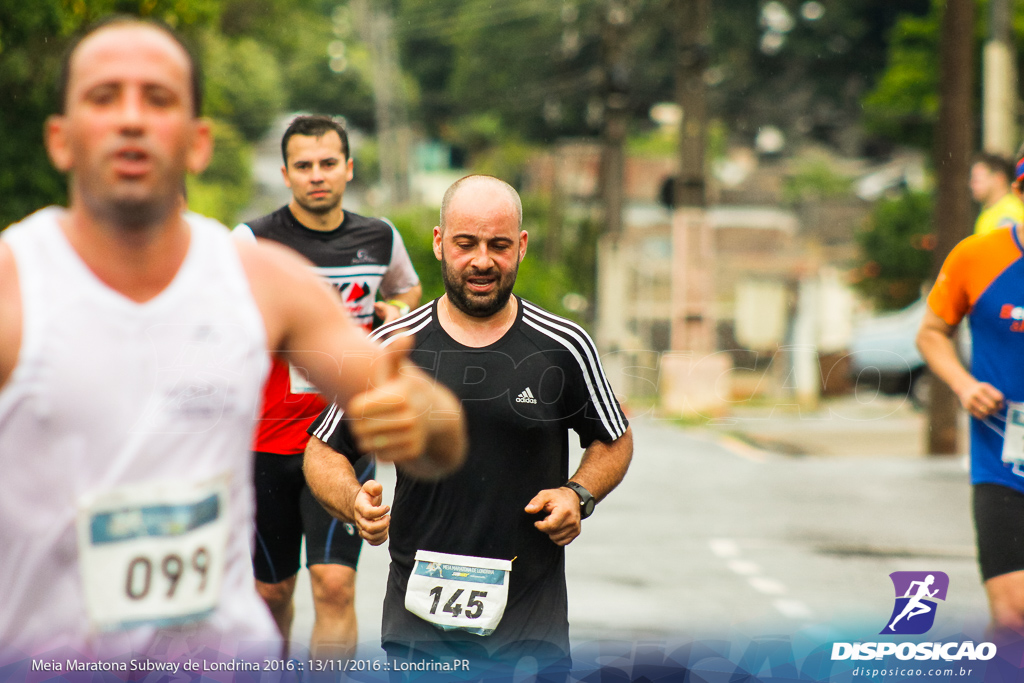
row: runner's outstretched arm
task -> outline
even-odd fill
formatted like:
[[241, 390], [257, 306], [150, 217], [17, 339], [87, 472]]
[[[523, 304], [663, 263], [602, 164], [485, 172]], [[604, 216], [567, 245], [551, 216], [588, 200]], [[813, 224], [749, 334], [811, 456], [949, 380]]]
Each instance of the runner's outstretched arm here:
[[948, 385], [958, 397], [963, 407], [978, 419], [982, 419], [1000, 409], [1004, 398], [1002, 393], [990, 384], [978, 381], [964, 367], [959, 358], [952, 337], [957, 327], [951, 326], [930, 309], [926, 309], [924, 318], [916, 338], [917, 346], [932, 372]]
[[[610, 493], [623, 479], [632, 458], [633, 442], [631, 428], [627, 427], [623, 435], [609, 444], [595, 439], [585, 451], [580, 466], [570, 479], [587, 489], [598, 502]], [[580, 499], [572, 489], [561, 487], [541, 491], [526, 505], [525, 512], [532, 514], [547, 511], [547, 516], [542, 520], [535, 522], [535, 527], [546, 534], [558, 545], [566, 545], [581, 533]]]
[[466, 436], [460, 404], [453, 394], [410, 363], [406, 357], [411, 341], [404, 344], [395, 342], [385, 350], [369, 341], [347, 316], [335, 292], [311, 271], [309, 263], [287, 248], [261, 240], [257, 244], [237, 242], [237, 248], [266, 327], [268, 347], [305, 371], [326, 398], [344, 408], [356, 446], [362, 453], [373, 452], [381, 461], [394, 462], [414, 476], [438, 477], [457, 469], [465, 459]]
[[20, 350], [22, 331], [21, 295], [16, 266], [11, 248], [6, 244], [0, 241], [0, 389], [3, 387], [15, 367]]

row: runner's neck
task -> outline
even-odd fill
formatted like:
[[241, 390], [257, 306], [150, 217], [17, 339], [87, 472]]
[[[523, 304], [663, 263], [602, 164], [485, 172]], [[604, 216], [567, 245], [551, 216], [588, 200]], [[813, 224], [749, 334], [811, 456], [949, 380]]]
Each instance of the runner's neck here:
[[130, 228], [109, 224], [91, 214], [79, 204], [73, 204], [58, 221], [61, 229], [72, 248], [89, 269], [107, 286], [137, 303], [143, 303], [156, 297], [173, 281], [187, 255], [191, 238], [190, 229], [177, 206], [160, 222], [144, 228]]
[[312, 213], [297, 203], [294, 198], [289, 202], [288, 207], [294, 217], [300, 224], [309, 229], [324, 232], [333, 231], [341, 226], [344, 215], [341, 200], [336, 207], [323, 214]]
[[518, 299], [514, 296], [510, 296], [508, 301], [502, 309], [490, 316], [483, 318], [468, 315], [452, 305], [445, 293], [438, 302], [438, 320], [442, 327], [455, 341], [468, 347], [479, 348], [495, 343], [510, 329], [516, 318], [518, 309]]

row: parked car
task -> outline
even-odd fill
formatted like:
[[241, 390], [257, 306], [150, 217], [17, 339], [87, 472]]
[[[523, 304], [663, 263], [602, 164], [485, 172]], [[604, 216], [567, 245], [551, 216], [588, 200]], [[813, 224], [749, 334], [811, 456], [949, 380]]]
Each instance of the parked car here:
[[[858, 393], [868, 390], [876, 390], [889, 395], [909, 397], [916, 407], [925, 407], [928, 402], [929, 388], [933, 378], [916, 346], [916, 336], [926, 309], [926, 301], [922, 298], [902, 310], [876, 316], [861, 323], [854, 328], [850, 344], [850, 373]], [[961, 358], [970, 359], [971, 337], [965, 321], [960, 327], [959, 348]]]

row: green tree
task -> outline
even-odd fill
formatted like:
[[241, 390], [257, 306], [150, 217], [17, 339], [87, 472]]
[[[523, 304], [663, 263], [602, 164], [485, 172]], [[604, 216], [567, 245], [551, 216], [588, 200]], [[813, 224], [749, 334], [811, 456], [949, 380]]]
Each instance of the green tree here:
[[898, 309], [907, 306], [919, 297], [921, 286], [929, 276], [935, 239], [931, 231], [933, 200], [930, 194], [911, 192], [895, 198], [882, 199], [875, 207], [864, 229], [856, 236], [861, 250], [861, 260], [858, 271], [859, 279], [854, 285], [882, 310]]
[[[455, 143], [468, 118], [496, 117], [504, 131], [533, 143], [567, 135], [593, 135], [598, 132], [609, 75], [605, 72], [606, 47], [603, 41], [610, 4], [603, 0], [577, 0], [558, 4], [527, 0], [496, 4], [487, 0], [405, 0], [399, 4], [398, 17], [404, 65], [419, 82], [425, 130]], [[930, 0], [846, 0], [751, 2], [747, 0], [717, 0], [712, 4], [713, 39], [706, 76], [711, 116], [723, 120], [730, 131], [748, 143], [766, 123], [781, 127], [790, 139], [813, 138], [837, 144], [859, 125], [859, 99], [875, 82], [885, 63], [889, 28], [901, 13], [927, 13]], [[641, 0], [621, 4], [624, 9], [624, 60], [617, 68], [636, 127], [650, 126], [647, 113], [654, 102], [674, 100], [677, 30], [672, 21], [675, 10], [672, 0]], [[768, 5], [784, 12], [784, 20], [770, 28], [764, 17]]]
[[252, 150], [242, 134], [228, 122], [213, 120], [214, 154], [208, 167], [202, 174], [187, 178], [188, 202], [190, 209], [198, 213], [215, 218], [228, 225], [233, 225], [239, 213], [248, 203], [252, 194]]
[[215, 119], [216, 146], [210, 171], [190, 181], [190, 193], [194, 206], [224, 220], [232, 220], [240, 205], [244, 205], [251, 190], [250, 143], [266, 131], [274, 118], [287, 108], [345, 115], [355, 126], [373, 127], [372, 92], [365, 53], [355, 36], [345, 36], [346, 69], [335, 60], [332, 71], [329, 53], [344, 32], [332, 18], [339, 4], [333, 0], [31, 0], [0, 0], [0, 127], [0, 228], [47, 204], [66, 202], [66, 180], [52, 168], [43, 148], [42, 129], [45, 118], [57, 109], [54, 94], [62, 55], [77, 30], [113, 12], [160, 19], [181, 31], [201, 55], [206, 76], [205, 113]]
[[930, 149], [939, 106], [938, 87], [938, 56], [940, 9], [939, 4], [933, 4], [931, 12], [925, 17], [903, 16], [893, 28], [887, 66], [875, 88], [866, 95], [863, 101], [865, 126], [870, 131], [887, 139]]
[[293, 18], [282, 31], [282, 60], [289, 98], [289, 109], [344, 116], [350, 125], [368, 131], [375, 130], [372, 72], [368, 53], [360, 40], [346, 12], [332, 12], [332, 19], [328, 20], [317, 14], [309, 13]]
[[205, 113], [210, 116], [230, 122], [248, 141], [256, 141], [263, 135], [284, 108], [287, 98], [280, 67], [274, 54], [254, 39], [248, 37], [228, 38], [214, 31], [206, 31], [202, 39], [206, 96]]
[[344, 0], [223, 0], [220, 29], [225, 36], [232, 39], [246, 38], [257, 41], [263, 50], [274, 56], [279, 65], [286, 108], [291, 111], [305, 111], [344, 116], [351, 124], [365, 130], [374, 129], [372, 78], [369, 60]]
[[800, 162], [794, 172], [784, 180], [782, 195], [787, 204], [796, 204], [848, 197], [852, 196], [852, 183], [850, 178], [839, 173], [825, 159], [808, 159]]
[[55, 95], [62, 55], [76, 31], [101, 17], [114, 12], [158, 18], [188, 34], [217, 20], [218, 0], [78, 0], [71, 2], [60, 0], [0, 0], [0, 92], [4, 93], [0, 106], [0, 202], [0, 229], [45, 205], [66, 202], [66, 186], [64, 178], [51, 167], [44, 148], [42, 135], [44, 119], [58, 109]]
[[[934, 128], [938, 117], [939, 53], [940, 23], [945, 0], [930, 0], [928, 12], [922, 16], [903, 15], [894, 23], [886, 57], [886, 65], [876, 85], [863, 97], [864, 125], [869, 131], [883, 138], [902, 144], [910, 144], [929, 150], [933, 148]], [[976, 24], [973, 28], [979, 56], [975, 60], [978, 70], [983, 65], [980, 55], [987, 32], [989, 17], [986, 0], [977, 0]], [[1013, 32], [1018, 39], [1024, 38], [1024, 4], [1011, 3]], [[980, 109], [981, 81], [980, 75], [976, 77], [978, 105]], [[1024, 67], [1024, 53], [1018, 51], [1018, 70]]]

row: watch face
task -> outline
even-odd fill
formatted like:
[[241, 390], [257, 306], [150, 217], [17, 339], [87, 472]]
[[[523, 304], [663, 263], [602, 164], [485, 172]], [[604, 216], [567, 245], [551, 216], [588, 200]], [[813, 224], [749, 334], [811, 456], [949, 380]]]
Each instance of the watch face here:
[[582, 486], [574, 482], [570, 482], [566, 485], [580, 498], [580, 507], [581, 519], [585, 519], [593, 513], [596, 503], [594, 497]]

